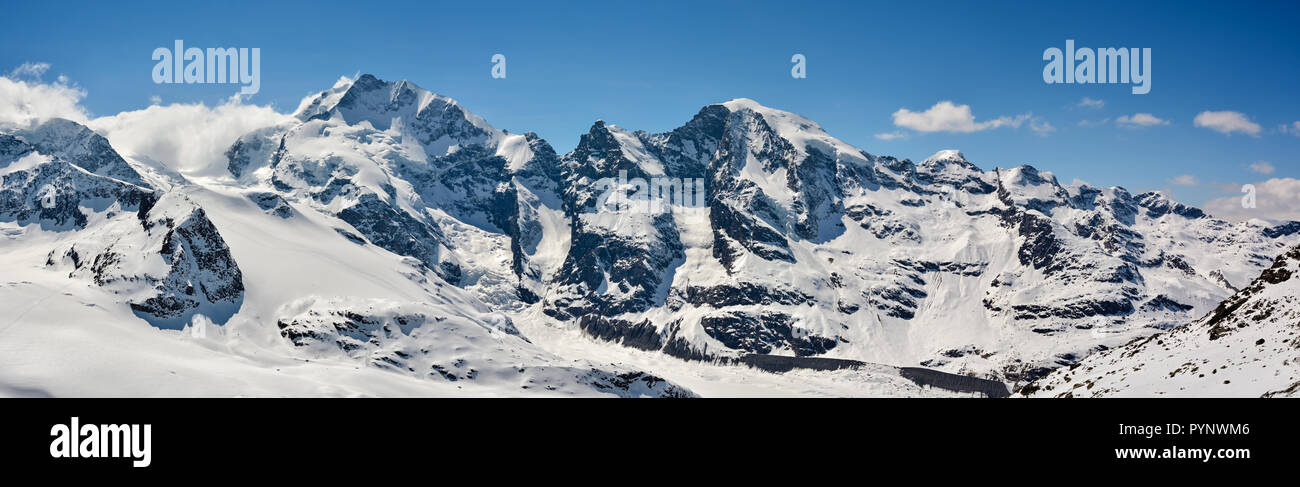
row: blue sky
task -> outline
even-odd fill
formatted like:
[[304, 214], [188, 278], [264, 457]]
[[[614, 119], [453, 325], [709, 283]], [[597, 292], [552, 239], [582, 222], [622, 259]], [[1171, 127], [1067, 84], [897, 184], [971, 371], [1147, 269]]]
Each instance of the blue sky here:
[[[83, 103], [96, 116], [143, 108], [155, 94], [165, 103], [218, 102], [238, 89], [233, 85], [157, 85], [151, 81], [152, 51], [182, 38], [189, 47], [261, 47], [261, 91], [248, 101], [289, 111], [307, 94], [330, 87], [341, 75], [369, 72], [383, 79], [406, 79], [457, 100], [501, 129], [537, 132], [565, 153], [597, 118], [631, 129], [665, 131], [680, 125], [706, 104], [746, 97], [817, 120], [831, 134], [870, 152], [919, 160], [939, 149], [958, 148], [984, 169], [1028, 163], [1056, 173], [1065, 184], [1076, 178], [1098, 185], [1171, 190], [1178, 199], [1197, 204], [1225, 193], [1217, 183], [1244, 183], [1278, 177], [1300, 177], [1300, 137], [1277, 128], [1299, 121], [1300, 7], [1294, 2], [1263, 3], [1031, 2], [892, 2], [869, 6], [853, 2], [385, 2], [377, 3], [275, 2], [195, 4], [155, 3], [69, 5], [50, 1], [11, 4], [0, 24], [0, 73], [26, 62], [51, 63], [46, 79], [63, 74], [88, 93]], [[1152, 48], [1152, 89], [1148, 95], [1132, 95], [1127, 84], [1044, 84], [1044, 48], [1063, 47], [1068, 38], [1081, 47]], [[920, 113], [945, 100], [970, 107], [977, 122], [1032, 113], [1018, 128], [1006, 126], [968, 133], [922, 132], [895, 125], [892, 115], [901, 108]], [[1223, 133], [1194, 125], [1194, 117], [1204, 111], [1238, 111], [1262, 128], [1256, 136]], [[1148, 113], [1168, 123], [1145, 127], [1118, 126], [1117, 117]], [[490, 57], [497, 52], [507, 56], [507, 79], [492, 79]], [[807, 79], [792, 79], [790, 57], [797, 52], [807, 56]], [[1266, 160], [1275, 170], [1265, 175], [1248, 166]], [[1084, 97], [1105, 102], [1101, 108], [1076, 107]], [[1031, 122], [1055, 128], [1044, 136], [1031, 129]], [[886, 141], [875, 135], [897, 132], [907, 136]], [[1084, 128], [1080, 121], [1108, 122]]]

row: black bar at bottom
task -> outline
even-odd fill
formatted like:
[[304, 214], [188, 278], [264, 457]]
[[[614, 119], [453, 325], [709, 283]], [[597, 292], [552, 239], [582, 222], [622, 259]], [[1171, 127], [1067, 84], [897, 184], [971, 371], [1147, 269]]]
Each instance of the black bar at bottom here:
[[[1283, 400], [1203, 399], [1006, 400], [972, 399], [758, 400], [242, 399], [0, 399], [0, 424], [4, 429], [4, 470], [79, 471], [135, 476], [221, 469], [224, 473], [268, 471], [327, 477], [339, 469], [368, 468], [489, 468], [494, 473], [571, 472], [587, 475], [665, 469], [677, 472], [704, 469], [712, 473], [763, 475], [764, 469], [889, 469], [917, 463], [938, 467], [924, 473], [940, 476], [987, 468], [999, 477], [1017, 473], [1136, 469], [1190, 473], [1223, 469], [1259, 472], [1282, 467], [1296, 457], [1298, 432], [1294, 403]], [[133, 467], [131, 458], [52, 458], [52, 427], [69, 424], [74, 416], [80, 425], [151, 425], [149, 467]], [[1140, 455], [1133, 448], [1172, 458], [1119, 459], [1117, 449]], [[1214, 452], [1214, 459], [1177, 458], [1193, 450]]]

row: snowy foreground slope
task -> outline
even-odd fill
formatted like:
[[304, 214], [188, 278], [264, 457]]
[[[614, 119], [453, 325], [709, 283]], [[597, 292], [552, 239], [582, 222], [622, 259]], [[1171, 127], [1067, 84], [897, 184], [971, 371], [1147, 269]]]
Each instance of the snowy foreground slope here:
[[10, 311], [0, 318], [0, 395], [596, 395], [617, 396], [814, 395], [847, 396], [998, 395], [1093, 353], [1188, 322], [1219, 305], [1300, 240], [1300, 223], [1225, 222], [1157, 194], [1059, 183], [1052, 174], [1028, 166], [982, 170], [957, 151], [941, 151], [919, 163], [870, 154], [829, 136], [814, 121], [744, 99], [704, 107], [681, 127], [658, 135], [597, 121], [569, 154], [558, 154], [535, 133], [507, 134], [450, 100], [405, 81], [387, 82], [365, 74], [308, 97], [286, 121], [244, 134], [226, 150], [226, 170], [180, 174], [146, 157], [120, 156], [106, 139], [71, 121], [51, 120], [30, 127], [0, 128], [0, 306]]
[[1134, 341], [1124, 346], [1092, 355], [1073, 365], [1059, 369], [1021, 390], [1024, 395], [1067, 397], [1148, 396], [1225, 397], [1295, 397], [1300, 395], [1300, 246], [1281, 256], [1255, 280], [1200, 319], [1167, 332]]

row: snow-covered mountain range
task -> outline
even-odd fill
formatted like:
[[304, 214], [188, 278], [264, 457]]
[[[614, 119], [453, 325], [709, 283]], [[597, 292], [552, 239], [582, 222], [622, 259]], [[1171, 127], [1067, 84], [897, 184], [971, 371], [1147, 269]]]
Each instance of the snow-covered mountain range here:
[[[288, 121], [245, 134], [226, 150], [228, 175], [186, 177], [144, 158], [122, 157], [102, 135], [64, 119], [0, 130], [0, 249], [4, 256], [0, 303], [14, 311], [10, 323], [0, 323], [0, 393], [74, 395], [120, 392], [131, 394], [592, 394], [678, 396], [725, 394], [923, 395], [957, 393], [916, 378], [919, 368], [1021, 385], [1088, 356], [1192, 321], [1256, 286], [1255, 278], [1300, 239], [1300, 223], [1226, 222], [1157, 194], [1059, 183], [1053, 174], [1027, 166], [984, 169], [947, 149], [919, 162], [871, 154], [832, 137], [813, 121], [745, 99], [706, 106], [674, 131], [648, 134], [597, 120], [569, 154], [558, 154], [538, 135], [502, 132], [450, 99], [404, 81], [388, 82], [363, 74], [306, 99]], [[758, 355], [795, 357], [796, 369], [778, 376], [746, 367]], [[683, 198], [698, 181], [700, 198]]]

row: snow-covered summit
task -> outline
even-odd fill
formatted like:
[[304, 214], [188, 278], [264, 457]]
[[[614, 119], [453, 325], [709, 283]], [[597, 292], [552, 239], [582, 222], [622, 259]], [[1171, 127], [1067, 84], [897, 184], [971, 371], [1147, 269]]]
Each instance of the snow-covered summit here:
[[941, 150], [926, 158], [922, 162], [922, 164], [928, 164], [952, 162], [960, 163], [964, 163], [968, 162], [960, 150]]
[[782, 137], [789, 141], [798, 152], [802, 153], [810, 149], [816, 150], [832, 158], [865, 163], [871, 160], [871, 156], [859, 149], [830, 135], [816, 122], [795, 113], [768, 107], [748, 98], [738, 98], [720, 104], [734, 112], [749, 110], [762, 115], [763, 119]]
[[92, 173], [140, 186], [146, 185], [139, 173], [113, 149], [108, 140], [80, 123], [60, 118], [53, 118], [29, 129], [17, 131], [13, 134], [30, 145], [33, 151], [67, 160]]
[[381, 80], [370, 74], [362, 74], [354, 80], [343, 80], [330, 89], [304, 101], [294, 116], [301, 121], [336, 118], [349, 125], [367, 123], [377, 130], [386, 131], [394, 128], [415, 135], [420, 143], [432, 150], [430, 155], [444, 155], [456, 147], [484, 143], [498, 139], [504, 135], [480, 117], [466, 110], [455, 100], [426, 90], [407, 80], [389, 82]]

